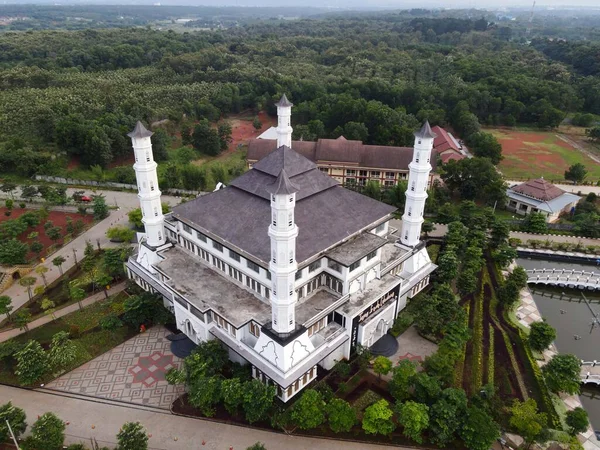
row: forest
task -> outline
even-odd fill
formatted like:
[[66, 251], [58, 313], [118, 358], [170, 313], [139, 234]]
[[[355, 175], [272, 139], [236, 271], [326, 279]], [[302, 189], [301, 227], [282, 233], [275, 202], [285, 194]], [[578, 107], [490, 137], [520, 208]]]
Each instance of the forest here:
[[[555, 128], [567, 115], [577, 113], [600, 114], [600, 82], [597, 44], [577, 42], [554, 43], [539, 37], [529, 45], [512, 36], [521, 33], [500, 23], [491, 22], [481, 16], [472, 19], [456, 18], [415, 17], [405, 13], [391, 13], [383, 15], [321, 17], [316, 19], [247, 21], [233, 28], [180, 32], [134, 27], [56, 31], [0, 32], [0, 171], [26, 177], [38, 174], [63, 175], [73, 157], [85, 167], [113, 165], [130, 150], [126, 134], [138, 119], [148, 124], [167, 122], [166, 130], [173, 139], [182, 127], [192, 127], [202, 119], [217, 120], [239, 112], [275, 111], [274, 102], [285, 92], [294, 104], [293, 126], [305, 139], [344, 136], [382, 145], [411, 145], [413, 131], [426, 118], [434, 125], [451, 126], [463, 140], [478, 132], [481, 125], [529, 126], [539, 128]], [[583, 54], [588, 62], [582, 65]]]

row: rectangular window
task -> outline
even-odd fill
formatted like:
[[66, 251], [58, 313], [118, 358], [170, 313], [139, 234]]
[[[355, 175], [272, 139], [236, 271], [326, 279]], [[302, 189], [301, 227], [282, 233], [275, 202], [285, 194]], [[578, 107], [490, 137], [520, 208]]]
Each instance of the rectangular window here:
[[250, 333], [255, 336], [258, 337], [260, 337], [260, 326], [253, 322], [250, 322]]
[[360, 260], [355, 262], [350, 265], [349, 270], [350, 272], [354, 270], [360, 266]]
[[374, 251], [372, 252], [367, 255], [367, 261], [368, 261], [376, 257], [377, 253], [377, 251]]
[[223, 252], [223, 245], [215, 241], [213, 241], [212, 244], [213, 248], [221, 252]]
[[330, 173], [329, 172], [329, 169], [327, 168], [322, 168], [324, 167], [318, 169], [320, 170], [320, 171], [326, 174]]
[[394, 181], [392, 180], [385, 180], [384, 182], [384, 186], [389, 187], [394, 185]]
[[395, 177], [395, 173], [393, 172], [386, 172], [385, 177], [388, 179], [394, 179]]
[[265, 298], [268, 299], [270, 298], [270, 291], [269, 289], [265, 289]]
[[246, 260], [246, 263], [247, 267], [258, 273], [260, 273], [260, 266], [249, 260]]
[[190, 305], [190, 310], [194, 316], [195, 316], [200, 320], [203, 322], [205, 322], [204, 315], [199, 309], [192, 305]]
[[326, 326], [327, 322], [327, 318], [326, 317], [321, 319], [317, 322], [309, 327], [308, 332], [308, 336], [311, 337], [311, 336], [319, 331]]
[[295, 280], [298, 280], [302, 278], [302, 276], [303, 270], [298, 270], [295, 275]]
[[185, 224], [183, 224], [183, 229], [186, 233], [191, 234], [192, 234], [192, 228]]
[[271, 275], [270, 271], [267, 270], [266, 273], [266, 278], [269, 280], [271, 280]]
[[207, 238], [204, 234], [197, 231], [196, 234], [198, 239], [204, 242], [207, 242]]
[[375, 232], [378, 233], [379, 233], [383, 231], [385, 227], [385, 223], [384, 223], [380, 224], [380, 225], [376, 227]]
[[378, 171], [371, 171], [371, 177], [379, 178], [381, 175], [382, 174]]
[[359, 172], [359, 176], [362, 177], [367, 177], [368, 175], [368, 171], [364, 170], [360, 170]]
[[328, 260], [328, 267], [333, 270], [339, 272], [341, 272], [341, 268], [340, 264], [332, 260]]
[[355, 176], [356, 174], [356, 170], [351, 169], [347, 169], [346, 172], [346, 176]]
[[238, 262], [240, 262], [240, 255], [237, 253], [231, 250], [229, 250], [229, 254], [230, 258]]
[[321, 264], [321, 262], [322, 261], [318, 260], [309, 265], [309, 273], [314, 271], [320, 268]]

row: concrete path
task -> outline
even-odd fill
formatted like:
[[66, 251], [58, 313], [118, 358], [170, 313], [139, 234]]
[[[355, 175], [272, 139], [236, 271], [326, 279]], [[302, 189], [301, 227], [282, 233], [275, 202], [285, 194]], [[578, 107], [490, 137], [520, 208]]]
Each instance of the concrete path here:
[[[139, 201], [136, 193], [96, 190], [93, 194], [103, 194], [106, 199], [106, 203], [110, 206], [118, 205], [119, 209], [110, 211], [109, 216], [49, 256], [46, 261], [35, 266], [44, 265], [49, 269], [45, 275], [49, 285], [60, 276], [59, 269], [52, 264], [52, 259], [60, 255], [67, 261], [62, 265], [63, 272], [75, 265], [75, 257], [79, 260], [83, 257], [86, 241], [90, 241], [95, 247], [98, 239], [102, 248], [120, 245], [111, 242], [106, 238], [106, 232], [111, 226], [128, 224], [128, 213], [139, 206]], [[13, 313], [29, 300], [27, 289], [16, 283], [2, 293], [12, 298]], [[173, 206], [179, 203], [179, 199], [171, 196], [163, 196], [161, 200]], [[38, 286], [43, 284], [43, 280], [34, 271], [30, 274], [38, 279], [36, 283], [32, 288], [32, 292]], [[80, 189], [69, 188], [67, 192], [68, 197]], [[0, 192], [0, 198], [9, 198], [6, 194]], [[19, 190], [14, 193], [15, 198], [19, 198]], [[86, 191], [86, 195], [91, 195], [93, 191]]]
[[[3, 342], [15, 337], [26, 332], [26, 330], [19, 330], [17, 327], [6, 331], [0, 332], [0, 342]], [[59, 318], [76, 311], [79, 310], [79, 304], [77, 303], [72, 304], [60, 309], [55, 312], [55, 317]], [[28, 324], [29, 331], [30, 330], [37, 328], [54, 320], [50, 315], [45, 315]], [[98, 301], [106, 299], [104, 292], [101, 291], [81, 301], [83, 307], [88, 306]], [[112, 287], [108, 292], [109, 295], [114, 295], [124, 290], [126, 286], [126, 282], [122, 282]]]
[[[119, 405], [109, 401], [101, 402], [63, 396], [45, 391], [31, 391], [0, 385], [0, 397], [3, 402], [12, 401], [14, 405], [23, 408], [26, 412], [29, 424], [33, 423], [37, 416], [49, 411], [56, 413], [59, 417], [68, 423], [66, 430], [66, 444], [82, 442], [88, 444], [91, 437], [95, 438], [100, 446], [107, 446], [114, 448], [116, 441], [115, 437], [123, 423], [131, 421], [140, 421], [151, 435], [149, 442], [150, 449], [187, 450], [204, 448], [214, 450], [243, 450], [257, 442], [262, 442], [268, 450], [304, 450], [309, 449], [346, 450], [380, 449], [386, 446], [292, 436], [172, 415], [165, 411], [143, 407]], [[408, 450], [408, 447], [393, 447]]]

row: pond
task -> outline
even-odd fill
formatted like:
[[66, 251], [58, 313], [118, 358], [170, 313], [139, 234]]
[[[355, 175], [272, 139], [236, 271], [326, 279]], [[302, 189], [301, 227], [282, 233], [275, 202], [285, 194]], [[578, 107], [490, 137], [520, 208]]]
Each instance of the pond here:
[[[591, 324], [593, 317], [592, 312], [585, 302], [581, 301], [582, 292], [588, 300], [593, 311], [600, 314], [600, 291], [583, 291], [571, 289], [543, 287], [542, 285], [531, 285], [530, 289], [537, 306], [541, 314], [557, 331], [557, 337], [555, 344], [560, 352], [574, 354], [579, 358], [585, 360], [600, 360], [600, 327], [591, 330]], [[541, 268], [595, 271], [600, 273], [600, 267], [592, 265], [576, 264], [534, 259], [517, 259], [518, 264], [526, 269]], [[582, 388], [581, 400], [588, 413], [594, 430], [600, 430], [600, 388], [594, 387]]]

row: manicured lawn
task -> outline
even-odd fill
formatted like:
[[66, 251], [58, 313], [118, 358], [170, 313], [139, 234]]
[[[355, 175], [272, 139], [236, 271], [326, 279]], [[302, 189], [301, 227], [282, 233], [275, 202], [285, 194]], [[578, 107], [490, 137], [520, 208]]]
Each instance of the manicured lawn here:
[[[107, 300], [98, 302], [85, 308], [13, 338], [16, 342], [25, 343], [31, 340], [37, 340], [43, 347], [47, 348], [56, 333], [61, 331], [74, 332], [73, 327], [78, 327], [79, 335], [72, 336], [72, 340], [76, 347], [76, 357], [71, 363], [61, 368], [56, 372], [47, 374], [39, 383], [47, 382], [87, 362], [111, 349], [137, 334], [137, 331], [125, 326], [112, 330], [104, 330], [99, 328], [100, 319], [111, 313], [120, 314], [123, 308], [123, 304], [128, 296], [123, 291]], [[16, 362], [11, 358], [5, 358], [0, 364], [0, 383], [19, 385], [18, 379], [14, 374]]]
[[543, 177], [551, 181], [559, 181], [564, 180], [564, 171], [577, 162], [585, 165], [589, 173], [587, 178], [588, 182], [600, 179], [600, 165], [569, 143], [559, 138], [555, 132], [551, 132], [499, 129], [485, 129], [496, 137], [502, 146], [504, 159], [499, 165], [499, 169], [507, 179], [522, 179]]

